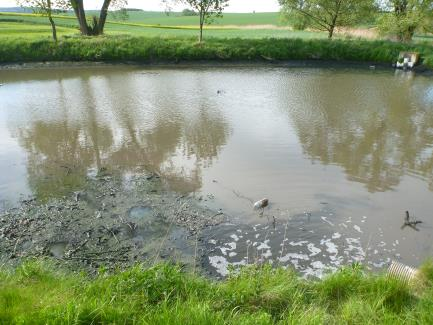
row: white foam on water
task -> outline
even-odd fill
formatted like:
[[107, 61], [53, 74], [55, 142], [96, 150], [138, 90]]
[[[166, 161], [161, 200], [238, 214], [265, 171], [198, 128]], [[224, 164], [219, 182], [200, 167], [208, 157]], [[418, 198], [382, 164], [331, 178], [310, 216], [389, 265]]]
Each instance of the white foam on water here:
[[356, 225], [352, 227], [358, 232], [361, 233], [363, 233], [361, 229], [358, 225]]
[[271, 249], [272, 248], [268, 245], [270, 241], [271, 240], [265, 240], [264, 242], [260, 243], [260, 244], [257, 248], [257, 250]]
[[371, 263], [371, 265], [372, 265], [376, 268], [382, 268], [388, 263], [385, 261], [380, 261], [382, 262], [375, 263]]
[[227, 243], [224, 245], [229, 247], [216, 247], [219, 248], [221, 250], [222, 254], [226, 256], [228, 251], [232, 251], [236, 249], [237, 246], [235, 242], [230, 242], [232, 243]]
[[321, 245], [325, 245], [326, 247], [326, 251], [330, 254], [334, 254], [334, 255], [338, 254], [338, 248], [336, 244], [331, 241], [331, 239], [327, 239], [329, 240], [323, 240], [321, 241]]
[[324, 269], [325, 267], [325, 265], [320, 261], [314, 261], [316, 262], [312, 262], [311, 265], [314, 269]]
[[235, 234], [233, 234], [229, 236], [236, 242], [239, 241], [239, 237]]
[[234, 263], [229, 263], [225, 257], [221, 256], [209, 256], [209, 261], [212, 267], [214, 267], [217, 273], [224, 277], [228, 275], [229, 275], [229, 265], [234, 266], [234, 267], [239, 266], [246, 265], [246, 261], [242, 261]]
[[213, 268], [214, 267], [215, 268], [217, 273], [223, 276], [227, 276], [229, 273], [228, 268], [229, 264], [227, 260], [224, 257], [220, 256], [209, 256], [209, 261]]
[[[308, 278], [314, 277], [319, 279], [324, 277], [326, 270], [330, 268], [308, 268], [301, 272], [305, 275], [303, 277], [307, 279]], [[315, 265], [318, 266], [320, 265]]]
[[288, 244], [295, 247], [298, 246], [302, 246], [309, 243], [308, 242], [308, 241], [293, 242], [293, 241]]
[[308, 250], [311, 252], [310, 256], [315, 256], [319, 254], [322, 250], [316, 247], [315, 247], [314, 243], [311, 243], [307, 245]]
[[332, 239], [338, 239], [342, 237], [343, 236], [339, 233], [335, 233], [332, 235]]
[[334, 255], [336, 256], [330, 256], [330, 261], [331, 259], [330, 263], [336, 267], [339, 268], [343, 264], [344, 258], [342, 256], [338, 256]]
[[382, 241], [376, 246], [381, 247], [385, 247], [386, 245], [387, 244], [383, 241]]
[[260, 255], [265, 258], [269, 258], [272, 257], [272, 253], [270, 249], [268, 249], [263, 253]]
[[303, 260], [307, 261], [310, 260], [309, 256], [305, 254], [291, 253], [289, 253], [284, 256], [277, 259], [279, 260], [279, 261], [284, 263], [287, 262], [294, 260]]
[[350, 245], [356, 244], [360, 245], [360, 238], [346, 238], [346, 242]]
[[364, 260], [365, 260], [366, 253], [365, 252], [361, 245], [360, 238], [346, 238], [346, 241], [348, 245], [344, 252], [345, 254], [346, 255], [351, 257], [353, 262], [360, 262]]
[[325, 222], [332, 226], [335, 226], [332, 222], [327, 219], [327, 217], [322, 216], [321, 219]]

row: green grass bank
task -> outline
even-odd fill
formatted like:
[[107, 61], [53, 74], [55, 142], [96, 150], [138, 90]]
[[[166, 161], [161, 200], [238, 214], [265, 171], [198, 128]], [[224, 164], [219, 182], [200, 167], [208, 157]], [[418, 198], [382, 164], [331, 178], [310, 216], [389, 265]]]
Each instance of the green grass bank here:
[[0, 63], [38, 62], [45, 61], [79, 61], [132, 62], [153, 63], [157, 62], [232, 61], [273, 61], [306, 60], [355, 61], [362, 62], [390, 64], [396, 60], [400, 51], [416, 51], [421, 54], [422, 62], [427, 68], [433, 68], [433, 45], [426, 43], [406, 44], [384, 41], [350, 40], [292, 39], [230, 39], [208, 38], [203, 45], [197, 44], [196, 39], [188, 38], [154, 38], [119, 36], [106, 36], [96, 38], [74, 37], [63, 37], [57, 44], [48, 39], [31, 40], [21, 39], [4, 39], [0, 45]]
[[345, 268], [322, 280], [301, 280], [293, 271], [268, 266], [244, 268], [240, 273], [220, 282], [213, 281], [182, 271], [180, 267], [164, 264], [151, 267], [138, 266], [112, 274], [101, 272], [93, 277], [80, 273], [63, 272], [50, 262], [39, 260], [25, 263], [13, 271], [0, 270], [0, 324], [7, 324], [433, 324], [433, 262], [426, 263], [422, 268], [423, 281], [414, 288], [384, 276], [365, 274], [359, 266]]

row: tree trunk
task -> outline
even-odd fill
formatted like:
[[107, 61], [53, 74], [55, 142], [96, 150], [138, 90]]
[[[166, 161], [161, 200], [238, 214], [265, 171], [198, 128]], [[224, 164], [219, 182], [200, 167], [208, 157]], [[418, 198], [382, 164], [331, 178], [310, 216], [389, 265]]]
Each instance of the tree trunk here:
[[98, 25], [96, 33], [99, 35], [103, 34], [106, 20], [108, 14], [108, 10], [111, 2], [111, 0], [104, 0], [104, 2], [102, 6], [98, 23]]
[[415, 28], [413, 27], [408, 27], [406, 31], [403, 33], [400, 41], [407, 43], [410, 43], [412, 40], [415, 33]]
[[328, 31], [328, 39], [332, 39], [334, 32], [335, 26], [331, 26]]
[[200, 32], [199, 39], [199, 43], [202, 43], [203, 39], [203, 24], [200, 24]]
[[51, 25], [52, 31], [52, 35], [55, 42], [57, 42], [57, 35], [56, 26], [54, 21], [52, 17], [52, 11], [51, 0], [47, 0], [47, 12], [49, 21]]
[[338, 3], [337, 7], [336, 12], [335, 11], [333, 18], [332, 16], [332, 21], [330, 25], [329, 24], [328, 35], [328, 39], [332, 39], [336, 25], [337, 25], [337, 21], [339, 14], [340, 5]]
[[54, 21], [51, 15], [51, 12], [48, 17], [49, 20], [51, 25], [52, 31], [52, 35], [55, 42], [57, 42], [57, 35], [56, 26]]
[[81, 34], [86, 36], [90, 35], [89, 31], [89, 27], [88, 27], [84, 8], [83, 1], [84, 0], [72, 0], [71, 3], [74, 10], [74, 12], [78, 20], [80, 28]]
[[203, 40], [203, 27], [205, 18], [205, 14], [203, 8], [201, 8], [200, 13], [200, 26], [199, 43], [201, 44]]

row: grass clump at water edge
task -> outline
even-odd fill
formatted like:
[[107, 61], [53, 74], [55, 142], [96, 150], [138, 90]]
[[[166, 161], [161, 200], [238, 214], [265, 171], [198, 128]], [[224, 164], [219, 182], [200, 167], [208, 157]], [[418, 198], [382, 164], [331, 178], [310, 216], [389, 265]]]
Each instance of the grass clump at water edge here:
[[113, 37], [105, 36], [96, 38], [82, 37], [62, 38], [57, 44], [48, 39], [31, 40], [21, 39], [4, 39], [0, 48], [0, 63], [55, 61], [93, 61], [122, 62], [129, 61], [150, 63], [155, 62], [202, 61], [248, 61], [321, 60], [370, 62], [391, 64], [396, 61], [400, 51], [415, 51], [420, 53], [424, 64], [429, 68], [433, 68], [433, 46], [427, 43], [405, 44], [387, 41], [351, 40], [291, 39], [228, 39], [210, 38], [202, 45], [196, 44], [195, 39], [185, 38], [154, 38], [119, 36]]
[[255, 266], [247, 267], [223, 281], [214, 281], [182, 271], [179, 266], [164, 264], [151, 267], [140, 265], [112, 274], [102, 272], [93, 278], [83, 273], [60, 271], [50, 261], [34, 260], [25, 263], [13, 271], [3, 269], [0, 273], [0, 324], [7, 324], [295, 324], [349, 323], [354, 324], [390, 323], [403, 324], [433, 324], [433, 262], [426, 263], [422, 269], [426, 283], [422, 291], [415, 294], [413, 288], [383, 275], [367, 275], [359, 268], [344, 268], [322, 280], [302, 280], [293, 271], [267, 266]]

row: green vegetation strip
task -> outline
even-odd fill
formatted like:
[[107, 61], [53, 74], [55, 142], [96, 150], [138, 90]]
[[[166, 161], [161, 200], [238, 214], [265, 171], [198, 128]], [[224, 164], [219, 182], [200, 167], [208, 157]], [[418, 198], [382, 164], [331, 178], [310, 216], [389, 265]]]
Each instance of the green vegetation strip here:
[[48, 261], [37, 260], [25, 263], [13, 271], [0, 270], [0, 324], [7, 324], [433, 324], [433, 263], [426, 263], [422, 269], [422, 281], [410, 287], [396, 280], [378, 275], [366, 275], [359, 266], [343, 269], [323, 280], [302, 280], [291, 271], [280, 268], [274, 269], [269, 266], [244, 268], [240, 273], [220, 282], [213, 281], [182, 271], [180, 267], [165, 264], [151, 267], [138, 266], [113, 274], [102, 271], [94, 277], [79, 273], [63, 272]]
[[420, 53], [424, 65], [433, 69], [433, 46], [426, 43], [406, 44], [384, 41], [340, 40], [333, 41], [317, 39], [306, 40], [300, 39], [228, 39], [210, 38], [202, 45], [196, 43], [194, 38], [152, 38], [121, 36], [107, 36], [94, 38], [76, 37], [63, 37], [57, 44], [48, 39], [33, 40], [17, 39], [4, 39], [0, 48], [0, 63], [56, 61], [91, 61], [124, 62], [129, 61], [149, 63], [160, 62], [198, 61], [202, 60], [217, 61], [260, 61], [315, 60], [352, 61], [383, 63], [390, 64], [396, 60], [400, 51], [416, 51]]

